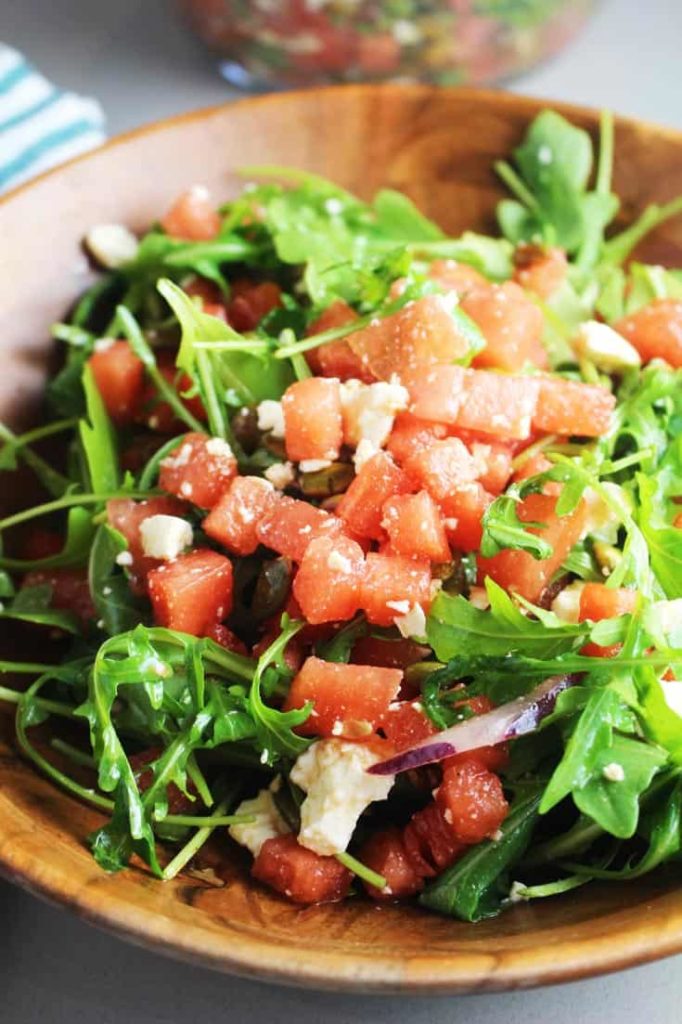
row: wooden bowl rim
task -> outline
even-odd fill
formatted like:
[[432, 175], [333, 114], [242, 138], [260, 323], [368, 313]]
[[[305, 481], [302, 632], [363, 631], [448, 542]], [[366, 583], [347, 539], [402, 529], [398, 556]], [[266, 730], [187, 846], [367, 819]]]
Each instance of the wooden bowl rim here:
[[[501, 991], [582, 979], [649, 962], [682, 952], [682, 909], [671, 910], [666, 929], [643, 913], [637, 925], [624, 932], [597, 934], [587, 938], [570, 937], [534, 950], [506, 950], [500, 960], [483, 950], [453, 953], [427, 949], [420, 955], [374, 956], [368, 961], [350, 953], [314, 949], [294, 950], [252, 933], [243, 933], [239, 944], [228, 945], [218, 930], [191, 925], [178, 929], [172, 917], [143, 909], [108, 892], [104, 901], [87, 885], [80, 887], [51, 862], [22, 846], [20, 828], [9, 841], [0, 842], [0, 875], [50, 903], [71, 909], [86, 921], [146, 948], [189, 962], [249, 978], [312, 988], [365, 993], [414, 993], [439, 995], [477, 991]], [[369, 95], [410, 94], [424, 97], [452, 93], [461, 99], [529, 115], [547, 107], [598, 126], [599, 111], [585, 106], [491, 90], [432, 86], [422, 84], [341, 85], [244, 98], [191, 111], [139, 126], [22, 184], [0, 197], [1, 208], [45, 181], [64, 173], [73, 165], [85, 163], [103, 151], [127, 145], [133, 140], [231, 111], [234, 107], [295, 104], [304, 99], [311, 104], [319, 94]], [[672, 144], [682, 147], [682, 131], [633, 118], [616, 116], [616, 124], [669, 139]], [[0, 791], [0, 802], [8, 813], [17, 810]], [[30, 816], [24, 813], [26, 829], [30, 830]]]

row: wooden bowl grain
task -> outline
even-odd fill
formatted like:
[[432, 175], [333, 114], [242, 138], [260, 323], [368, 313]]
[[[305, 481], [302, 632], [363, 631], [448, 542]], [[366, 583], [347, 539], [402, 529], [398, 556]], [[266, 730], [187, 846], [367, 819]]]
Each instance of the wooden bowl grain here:
[[[0, 714], [0, 870], [11, 880], [134, 942], [208, 966], [261, 979], [346, 991], [447, 993], [506, 989], [575, 979], [647, 961], [682, 950], [682, 889], [673, 876], [662, 874], [625, 885], [592, 885], [547, 902], [520, 907], [492, 921], [469, 926], [403, 906], [378, 908], [359, 900], [338, 906], [298, 909], [249, 881], [247, 861], [224, 843], [227, 871], [221, 880], [210, 871], [190, 872], [164, 885], [137, 868], [109, 877], [96, 866], [83, 841], [100, 818], [40, 777], [16, 752], [10, 715]], [[415, 86], [356, 86], [258, 98], [169, 120], [126, 135], [0, 200], [0, 243], [3, 264], [0, 279], [0, 419], [19, 424], [35, 418], [52, 348], [47, 330], [88, 283], [90, 273], [79, 245], [87, 228], [97, 222], [122, 222], [141, 232], [190, 182], [204, 182], [217, 197], [229, 197], [239, 186], [238, 167], [258, 163], [289, 164], [324, 174], [366, 197], [382, 185], [404, 190], [450, 233], [470, 228], [493, 229], [494, 206], [502, 191], [491, 170], [492, 159], [507, 154], [544, 103], [511, 95]], [[682, 134], [621, 119], [617, 123], [615, 187], [623, 201], [622, 219], [628, 220], [651, 201], [666, 201], [682, 190]], [[649, 238], [643, 256], [682, 265], [682, 220], [677, 219]], [[594, 134], [599, 120], [593, 111], [551, 104]], [[6, 486], [0, 504], [15, 503]]]

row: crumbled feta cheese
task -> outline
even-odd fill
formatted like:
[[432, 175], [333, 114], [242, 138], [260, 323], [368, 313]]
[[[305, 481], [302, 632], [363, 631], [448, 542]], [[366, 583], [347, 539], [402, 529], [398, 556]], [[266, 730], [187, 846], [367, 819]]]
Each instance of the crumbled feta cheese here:
[[102, 353], [107, 351], [116, 343], [116, 339], [111, 337], [103, 337], [96, 340], [93, 346], [94, 353]]
[[500, 842], [504, 837], [504, 832], [499, 828], [493, 832], [490, 836], [491, 841], [496, 842]]
[[262, 400], [257, 407], [257, 421], [258, 429], [264, 432], [269, 431], [274, 438], [283, 439], [285, 432], [284, 416], [281, 402], [273, 400]]
[[353, 457], [353, 461], [356, 473], [359, 473], [365, 464], [380, 450], [378, 446], [368, 439], [362, 439], [358, 445]]
[[660, 685], [662, 689], [665, 700], [669, 708], [676, 714], [682, 718], [682, 681], [676, 680], [661, 680]]
[[386, 602], [386, 606], [391, 609], [396, 611], [401, 614], [407, 614], [410, 608], [409, 600], [390, 600]]
[[511, 886], [509, 892], [509, 901], [513, 904], [524, 902], [528, 899], [526, 894], [527, 888], [522, 882], [514, 881]]
[[239, 844], [246, 847], [256, 857], [267, 840], [290, 832], [289, 828], [279, 812], [270, 789], [262, 789], [255, 798], [242, 801], [233, 813], [240, 815], [249, 815], [255, 817], [255, 822], [231, 825], [228, 829], [230, 835]]
[[329, 468], [332, 464], [332, 460], [328, 459], [308, 459], [299, 462], [299, 470], [303, 473], [314, 473]]
[[682, 598], [678, 598], [671, 600], [663, 600], [655, 602], [652, 606], [652, 611], [656, 616], [658, 624], [664, 634], [669, 634], [682, 629]]
[[370, 775], [366, 770], [379, 759], [369, 745], [333, 739], [316, 741], [298, 758], [290, 774], [290, 779], [307, 793], [306, 798], [301, 806], [301, 827], [298, 839], [301, 845], [323, 856], [335, 854], [346, 850], [361, 813], [373, 802], [386, 799], [393, 784], [394, 776]]
[[124, 567], [130, 567], [133, 563], [133, 557], [130, 551], [125, 550], [121, 552], [117, 555], [115, 560], [118, 565]]
[[112, 587], [108, 586], [104, 586], [102, 589], [102, 595], [105, 596], [110, 596], [112, 593]]
[[377, 448], [382, 447], [390, 436], [396, 414], [408, 408], [409, 393], [400, 383], [381, 381], [368, 385], [356, 380], [351, 380], [341, 384], [340, 388], [344, 425], [344, 434], [346, 442], [353, 447], [358, 447], [363, 440], [369, 441]]
[[469, 603], [479, 610], [486, 610], [490, 607], [490, 603], [486, 589], [484, 587], [476, 586], [472, 586], [469, 591]]
[[193, 485], [188, 481], [183, 481], [180, 487], [180, 493], [183, 497], [190, 498], [193, 492]]
[[609, 325], [593, 320], [581, 324], [574, 342], [574, 347], [578, 355], [588, 358], [599, 368], [607, 372], [611, 372], [639, 366], [641, 362], [639, 354], [631, 343]]
[[149, 557], [167, 560], [175, 559], [183, 550], [191, 545], [193, 540], [193, 533], [191, 525], [180, 517], [162, 514], [151, 516], [143, 520], [140, 525], [140, 535], [144, 554]]
[[420, 638], [426, 636], [426, 619], [425, 614], [422, 608], [419, 604], [414, 604], [407, 613], [394, 618], [394, 623], [403, 637], [406, 638], [415, 637]]
[[329, 555], [327, 559], [327, 565], [330, 570], [345, 573], [350, 573], [353, 567], [350, 560], [339, 552], [334, 549]]
[[605, 779], [611, 782], [622, 782], [625, 778], [625, 773], [622, 765], [616, 762], [611, 762], [603, 767], [602, 774]]
[[568, 585], [556, 596], [551, 605], [551, 610], [562, 622], [570, 624], [577, 624], [579, 620], [579, 614], [581, 595], [585, 585], [582, 581], [577, 581]]
[[211, 437], [206, 441], [205, 446], [206, 452], [211, 456], [229, 459], [233, 459], [234, 455], [231, 447], [227, 441], [219, 437]]
[[323, 204], [326, 212], [333, 216], [342, 213], [344, 206], [340, 198], [332, 196], [326, 199]]
[[85, 239], [86, 247], [93, 257], [102, 265], [110, 269], [118, 268], [135, 259], [138, 251], [138, 240], [130, 230], [121, 224], [102, 224], [93, 227], [88, 232]]
[[[608, 544], [616, 544], [621, 521], [610, 505], [593, 488], [587, 487], [583, 494], [583, 499], [587, 507], [587, 513], [583, 531], [583, 535], [589, 535], [596, 539]], [[618, 502], [625, 504], [627, 500], [621, 488], [615, 484], [608, 482], [601, 484], [606, 491], [611, 491]]]
[[293, 465], [288, 461], [283, 463], [275, 463], [264, 470], [264, 476], [277, 490], [283, 490], [294, 481], [295, 475]]

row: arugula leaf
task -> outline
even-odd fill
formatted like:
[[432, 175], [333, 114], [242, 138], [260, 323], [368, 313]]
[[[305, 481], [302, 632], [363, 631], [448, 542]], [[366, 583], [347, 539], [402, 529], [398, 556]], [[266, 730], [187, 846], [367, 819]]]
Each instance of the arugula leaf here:
[[[637, 480], [640, 502], [637, 516], [639, 525], [648, 547], [652, 568], [666, 595], [670, 599], [682, 597], [682, 530], [664, 523], [665, 496], [662, 492], [661, 477], [650, 477], [638, 473]], [[677, 488], [682, 488], [682, 436], [669, 454], [679, 456], [680, 472]]]
[[589, 628], [586, 624], [569, 624], [553, 621], [550, 626], [525, 616], [500, 586], [488, 578], [486, 588], [491, 607], [487, 610], [477, 609], [461, 595], [453, 596], [441, 592], [436, 596], [427, 619], [427, 638], [439, 661], [445, 662], [457, 657], [496, 656], [505, 657], [517, 651], [531, 652], [535, 657], [550, 658], [571, 649], [579, 638], [585, 636]]
[[28, 560], [18, 559], [0, 555], [0, 566], [13, 570], [23, 572], [35, 569], [48, 569], [62, 567], [82, 566], [87, 561], [95, 529], [92, 520], [92, 514], [85, 508], [78, 506], [68, 509], [65, 541], [62, 550], [54, 555], [39, 559]]
[[111, 636], [133, 629], [142, 617], [142, 611], [131, 590], [128, 580], [116, 564], [116, 556], [127, 548], [127, 542], [119, 532], [106, 524], [102, 524], [97, 531], [91, 546], [88, 571], [89, 586], [91, 595], [101, 627]]
[[82, 384], [86, 401], [86, 418], [81, 421], [79, 427], [80, 438], [86, 457], [91, 486], [95, 493], [103, 493], [116, 491], [119, 482], [118, 459], [114, 431], [90, 367], [86, 365], [83, 371]]
[[578, 720], [566, 746], [563, 756], [552, 776], [543, 795], [539, 812], [544, 815], [572, 792], [587, 785], [594, 775], [601, 758], [603, 751], [611, 746], [613, 739], [613, 731], [622, 721], [622, 700], [612, 688], [606, 687], [593, 691]]
[[372, 205], [376, 218], [376, 228], [380, 235], [387, 239], [394, 239], [401, 244], [437, 241], [445, 237], [440, 228], [422, 214], [408, 197], [401, 193], [391, 189], [383, 189], [378, 192], [374, 198]]
[[511, 549], [527, 551], [537, 559], [548, 559], [552, 553], [552, 547], [536, 533], [529, 532], [529, 528], [537, 529], [543, 526], [539, 523], [525, 523], [518, 518], [517, 507], [521, 499], [518, 489], [513, 484], [505, 493], [495, 498], [485, 511], [483, 518], [483, 536], [480, 548], [481, 554], [486, 558], [494, 556], [504, 549]]
[[501, 828], [502, 837], [497, 840], [487, 840], [474, 847], [426, 888], [419, 899], [421, 906], [471, 923], [496, 915], [501, 908], [509, 890], [509, 871], [522, 857], [530, 841], [538, 816], [541, 786], [534, 786], [520, 792]]
[[[573, 790], [573, 799], [578, 809], [597, 823], [606, 831], [619, 838], [629, 838], [635, 834], [639, 817], [641, 795], [648, 789], [655, 773], [666, 763], [667, 755], [663, 750], [635, 738], [615, 734], [610, 744], [596, 751], [591, 775], [587, 782]], [[622, 769], [624, 778], [612, 780], [607, 776], [612, 765]]]
[[81, 633], [81, 627], [78, 619], [72, 612], [51, 608], [52, 590], [48, 583], [39, 585], [23, 587], [18, 591], [12, 601], [3, 605], [0, 609], [0, 618], [17, 620], [62, 630], [68, 633], [77, 634]]
[[272, 766], [280, 755], [296, 757], [309, 746], [310, 740], [300, 737], [291, 730], [308, 719], [312, 710], [312, 704], [307, 704], [303, 709], [284, 712], [269, 707], [263, 702], [261, 692], [266, 673], [274, 668], [275, 682], [280, 678], [290, 678], [291, 674], [283, 660], [283, 653], [289, 641], [302, 627], [303, 623], [289, 620], [283, 615], [280, 635], [274, 641], [263, 653], [259, 659], [248, 696], [249, 709], [255, 724], [258, 743], [262, 753], [263, 762]]

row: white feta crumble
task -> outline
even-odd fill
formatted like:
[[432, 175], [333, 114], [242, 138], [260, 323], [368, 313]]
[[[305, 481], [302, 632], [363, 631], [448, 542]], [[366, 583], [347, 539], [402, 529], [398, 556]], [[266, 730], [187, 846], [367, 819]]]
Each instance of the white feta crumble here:
[[151, 516], [143, 520], [140, 526], [140, 533], [143, 551], [146, 556], [159, 559], [170, 560], [177, 558], [179, 554], [193, 543], [193, 531], [191, 525], [183, 519], [175, 516], [161, 514]]
[[263, 789], [253, 798], [242, 801], [236, 809], [235, 814], [252, 816], [256, 819], [252, 823], [234, 824], [228, 827], [229, 834], [235, 841], [249, 850], [253, 856], [257, 857], [264, 843], [268, 840], [290, 832], [289, 828], [279, 812], [270, 789]]
[[668, 706], [674, 713], [682, 718], [682, 681], [676, 680], [661, 680], [660, 685], [666, 702]]
[[379, 452], [380, 448], [370, 440], [366, 439], [362, 439], [359, 443], [353, 457], [353, 461], [356, 473], [359, 473], [365, 464]]
[[616, 762], [611, 762], [604, 766], [602, 770], [602, 775], [607, 781], [614, 782], [622, 782], [625, 778], [625, 773], [622, 765]]
[[340, 385], [341, 402], [344, 422], [344, 436], [347, 444], [357, 448], [363, 439], [369, 441], [377, 448], [382, 447], [390, 436], [396, 414], [407, 409], [409, 401], [409, 393], [400, 383], [381, 381], [369, 385], [357, 380], [349, 380]]
[[563, 622], [569, 624], [577, 624], [579, 620], [579, 615], [581, 595], [585, 585], [583, 581], [575, 581], [567, 586], [556, 596], [551, 605], [551, 611]]
[[118, 565], [123, 567], [127, 567], [132, 566], [133, 562], [133, 557], [130, 551], [125, 550], [121, 552], [117, 555], [115, 560]]
[[258, 429], [264, 432], [270, 432], [272, 437], [280, 439], [284, 439], [285, 429], [284, 416], [281, 402], [273, 400], [262, 400], [256, 408]]
[[400, 615], [394, 618], [394, 623], [403, 637], [406, 638], [415, 637], [420, 638], [426, 636], [426, 617], [422, 607], [418, 604], [414, 604], [406, 614]]
[[611, 372], [639, 366], [641, 362], [639, 354], [632, 344], [609, 325], [590, 319], [581, 325], [574, 341], [574, 348], [578, 354], [589, 359], [599, 368], [607, 372]]
[[332, 464], [332, 460], [328, 459], [308, 459], [299, 462], [299, 470], [303, 473], [314, 473], [329, 468]]
[[390, 600], [386, 602], [386, 606], [392, 610], [394, 610], [403, 615], [408, 613], [410, 609], [410, 605], [408, 600], [404, 599], [405, 600]]
[[348, 574], [353, 570], [352, 561], [334, 549], [329, 555], [327, 559], [327, 565], [330, 570]]
[[183, 497], [190, 498], [193, 492], [193, 485], [188, 481], [183, 481], [180, 487], [180, 493]]
[[394, 776], [369, 775], [367, 769], [379, 759], [369, 745], [333, 739], [316, 741], [298, 758], [290, 774], [291, 780], [308, 794], [301, 806], [301, 827], [298, 839], [301, 845], [323, 856], [333, 855], [346, 849], [361, 814], [373, 802], [386, 799], [394, 782]]
[[293, 482], [295, 478], [294, 468], [291, 462], [280, 462], [272, 465], [264, 470], [264, 476], [277, 490], [283, 490]]
[[212, 456], [229, 459], [233, 459], [234, 455], [231, 447], [227, 441], [219, 437], [210, 437], [205, 444], [205, 449], [208, 454]]
[[[604, 500], [600, 494], [591, 487], [587, 487], [583, 494], [583, 499], [587, 507], [583, 536], [588, 535], [607, 544], [616, 544], [621, 520], [612, 507]], [[602, 482], [601, 487], [613, 495], [616, 502], [626, 506], [628, 501], [623, 490], [619, 486], [610, 482]]]
[[510, 903], [515, 904], [527, 901], [528, 898], [526, 894], [527, 888], [524, 884], [518, 881], [514, 881], [510, 888], [508, 896]]
[[88, 232], [85, 239], [86, 247], [93, 257], [103, 266], [113, 270], [135, 259], [139, 244], [135, 235], [126, 227], [120, 224], [102, 224], [92, 227]]
[[179, 469], [189, 464], [192, 456], [193, 449], [191, 443], [184, 443], [169, 456], [162, 460], [161, 464], [164, 468], [173, 469]]

